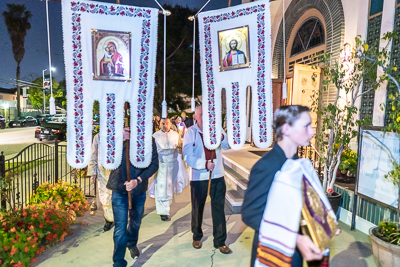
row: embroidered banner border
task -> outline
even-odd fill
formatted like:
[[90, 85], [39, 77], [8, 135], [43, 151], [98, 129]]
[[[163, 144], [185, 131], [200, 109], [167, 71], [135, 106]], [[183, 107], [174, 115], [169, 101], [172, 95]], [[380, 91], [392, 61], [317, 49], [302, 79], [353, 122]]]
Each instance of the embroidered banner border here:
[[[150, 26], [151, 10], [149, 9], [120, 6], [111, 6], [79, 2], [71, 2], [72, 18], [72, 43], [73, 51], [72, 55], [73, 61], [73, 74], [74, 116], [75, 116], [73, 128], [75, 133], [75, 163], [80, 164], [84, 162], [85, 149], [84, 146], [83, 121], [84, 107], [83, 93], [84, 87], [83, 83], [82, 60], [81, 27], [82, 20], [81, 13], [98, 14], [103, 15], [137, 17], [143, 17], [141, 42], [142, 46], [141, 55], [141, 61], [138, 98], [142, 100], [138, 102], [137, 126], [137, 136], [136, 141], [137, 145], [136, 162], [143, 162], [145, 158], [145, 104], [147, 97], [147, 88], [149, 52], [150, 34]], [[113, 148], [110, 148], [110, 153]]]
[[220, 15], [208, 16], [203, 18], [204, 25], [205, 61], [205, 66], [207, 83], [208, 111], [209, 115], [208, 117], [209, 123], [210, 141], [211, 145], [217, 144], [216, 128], [215, 91], [214, 85], [213, 64], [212, 55], [213, 55], [211, 43], [211, 24], [240, 17], [257, 13], [257, 21], [258, 59], [257, 82], [257, 97], [258, 101], [257, 105], [258, 109], [259, 131], [259, 143], [268, 143], [267, 128], [267, 111], [266, 106], [267, 94], [265, 88], [265, 37], [265, 25], [264, 21], [265, 17], [265, 4], [261, 4], [250, 7], [239, 9], [235, 12], [225, 13]]

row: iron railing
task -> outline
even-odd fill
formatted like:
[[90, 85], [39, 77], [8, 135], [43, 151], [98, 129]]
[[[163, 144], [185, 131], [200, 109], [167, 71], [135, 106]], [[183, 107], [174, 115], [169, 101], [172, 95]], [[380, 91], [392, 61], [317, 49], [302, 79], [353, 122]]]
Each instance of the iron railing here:
[[[14, 157], [6, 160], [2, 151], [0, 157], [0, 177], [12, 177], [8, 191], [10, 192], [11, 202], [16, 204], [17, 207], [24, 207], [27, 203], [31, 195], [35, 193], [39, 185], [45, 182], [52, 183], [56, 183], [60, 179], [64, 181], [76, 184], [80, 186], [87, 197], [93, 197], [95, 194], [95, 189], [90, 183], [90, 178], [84, 175], [81, 175], [81, 171], [73, 168], [67, 163], [67, 149], [66, 145], [61, 145], [57, 141], [51, 146], [46, 144], [36, 143], [29, 145], [22, 150]], [[3, 200], [0, 204], [0, 209], [10, 209], [10, 206]]]
[[318, 175], [321, 180], [323, 179], [323, 168], [324, 166], [318, 153], [315, 148], [311, 145], [307, 146], [303, 146], [299, 147], [297, 151], [297, 156], [298, 154], [299, 158], [309, 158], [312, 163]]

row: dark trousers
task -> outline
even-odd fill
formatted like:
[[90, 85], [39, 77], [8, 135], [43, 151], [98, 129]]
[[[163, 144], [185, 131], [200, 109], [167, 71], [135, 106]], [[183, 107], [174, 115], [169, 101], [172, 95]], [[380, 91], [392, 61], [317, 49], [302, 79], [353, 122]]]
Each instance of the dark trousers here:
[[[251, 260], [250, 266], [253, 267], [255, 263], [255, 261], [257, 257], [257, 250], [259, 243], [259, 238], [258, 240], [259, 232], [260, 231], [255, 231], [252, 247]], [[303, 259], [301, 254], [299, 250], [296, 248], [295, 252], [292, 258], [291, 267], [302, 267], [303, 265]]]
[[[146, 198], [146, 194], [134, 195], [132, 193], [132, 209], [129, 211], [128, 194], [123, 194], [113, 191], [112, 196], [112, 205], [115, 225], [113, 238], [114, 242], [114, 250], [113, 257], [114, 267], [123, 267], [127, 266], [127, 261], [124, 259], [127, 247], [130, 249], [136, 247], [138, 239], [138, 235], [144, 210], [144, 206]], [[129, 214], [129, 225], [128, 222], [128, 212]]]
[[[224, 246], [227, 235], [226, 230], [226, 223], [224, 210], [226, 189], [224, 177], [220, 178], [212, 179], [210, 191], [211, 203], [212, 221], [213, 225], [214, 247]], [[208, 180], [203, 181], [190, 181], [191, 189], [191, 194], [192, 212], [191, 225], [193, 236], [193, 240], [199, 241], [203, 238], [203, 233], [201, 228], [203, 219], [203, 213], [207, 197], [208, 185]]]

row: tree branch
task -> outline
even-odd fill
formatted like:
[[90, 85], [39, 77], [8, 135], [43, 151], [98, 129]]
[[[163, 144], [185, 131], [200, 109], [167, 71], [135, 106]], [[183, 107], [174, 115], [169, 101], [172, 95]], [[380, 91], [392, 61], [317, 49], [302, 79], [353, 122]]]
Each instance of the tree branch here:
[[169, 55], [166, 59], [167, 60], [171, 58], [179, 49], [182, 45], [186, 38], [186, 35], [182, 40], [181, 42], [175, 50], [176, 51], [172, 52], [173, 53]]

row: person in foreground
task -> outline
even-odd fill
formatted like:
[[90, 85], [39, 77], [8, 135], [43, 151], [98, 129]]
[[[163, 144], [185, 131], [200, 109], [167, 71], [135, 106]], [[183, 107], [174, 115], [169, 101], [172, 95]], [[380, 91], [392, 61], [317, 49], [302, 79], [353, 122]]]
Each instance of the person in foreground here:
[[[152, 143], [152, 157], [150, 165], [146, 168], [141, 169], [137, 168], [130, 164], [131, 181], [127, 182], [126, 153], [126, 146], [123, 147], [121, 165], [116, 169], [111, 171], [110, 177], [106, 187], [112, 191], [112, 203], [115, 225], [113, 240], [114, 240], [113, 267], [126, 267], [128, 262], [124, 259], [127, 247], [130, 251], [131, 257], [135, 259], [139, 257], [140, 253], [137, 247], [139, 229], [144, 211], [144, 206], [146, 198], [146, 192], [148, 185], [148, 180], [158, 169], [159, 164], [157, 150], [155, 143], [153, 138]], [[130, 132], [129, 128], [124, 128], [123, 140], [129, 140], [130, 136]], [[128, 191], [131, 191], [132, 209], [129, 210]], [[129, 216], [129, 225], [128, 222], [128, 214]]]
[[[274, 145], [272, 150], [267, 153], [255, 164], [250, 173], [248, 186], [242, 207], [242, 219], [244, 223], [255, 230], [250, 266], [254, 266], [256, 259], [259, 242], [259, 231], [266, 205], [274, 205], [279, 207], [279, 203], [267, 203], [267, 199], [276, 173], [282, 168], [287, 159], [298, 159], [296, 154], [298, 146], [307, 146], [315, 133], [311, 126], [311, 119], [308, 107], [297, 105], [291, 106], [283, 106], [276, 110], [274, 116], [274, 120], [275, 140], [278, 140]], [[291, 266], [302, 266], [303, 258], [307, 261], [321, 260], [324, 254], [311, 240], [308, 236], [297, 234], [299, 227], [298, 225], [296, 232], [296, 248], [293, 252], [293, 256], [291, 260]], [[296, 213], [292, 216], [298, 216]]]
[[211, 187], [210, 192], [214, 242], [214, 247], [219, 249], [221, 253], [228, 254], [232, 252], [230, 248], [226, 246], [225, 242], [227, 237], [225, 215], [224, 211], [226, 188], [224, 177], [224, 171], [221, 147], [225, 150], [229, 149], [227, 137], [223, 133], [220, 147], [213, 151], [207, 149], [204, 145], [203, 134], [202, 111], [202, 106], [198, 106], [195, 110], [194, 120], [198, 123], [189, 128], [184, 137], [183, 144], [183, 154], [185, 162], [192, 168], [191, 187], [191, 196], [192, 212], [191, 225], [193, 236], [193, 242], [192, 244], [195, 249], [200, 249], [202, 245], [201, 241], [203, 234], [201, 227], [203, 219], [203, 214], [207, 196], [210, 171], [212, 171]]

